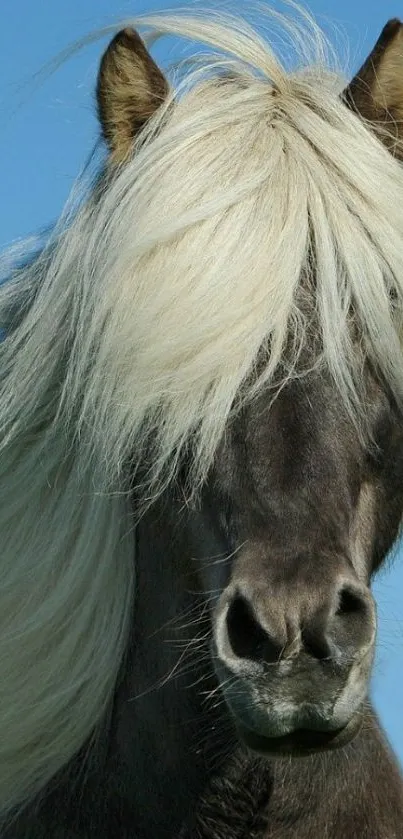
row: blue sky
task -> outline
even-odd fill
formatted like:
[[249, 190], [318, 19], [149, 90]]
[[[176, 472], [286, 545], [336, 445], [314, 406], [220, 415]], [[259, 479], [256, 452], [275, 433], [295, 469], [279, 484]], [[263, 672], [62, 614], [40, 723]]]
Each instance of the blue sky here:
[[[49, 0], [2, 0], [0, 13], [0, 246], [22, 235], [26, 235], [51, 222], [60, 212], [74, 180], [89, 154], [97, 137], [93, 91], [101, 45], [93, 45], [72, 59], [34, 93], [26, 84], [39, 69], [61, 49], [88, 32], [140, 12], [181, 6], [185, 3], [174, 0], [135, 0], [131, 3], [118, 0], [70, 0], [66, 3]], [[403, 765], [403, 550], [375, 583], [380, 625], [377, 660], [373, 680], [373, 695], [383, 723]], [[338, 32], [336, 40], [350, 70], [356, 70], [373, 45], [386, 21], [401, 14], [401, 1], [388, 0], [310, 0], [309, 7], [329, 34], [335, 34], [334, 24]], [[162, 62], [169, 62], [169, 54], [159, 47]], [[232, 11], [237, 8], [237, 0], [227, 4]], [[273, 8], [281, 8], [276, 0], [271, 0]]]

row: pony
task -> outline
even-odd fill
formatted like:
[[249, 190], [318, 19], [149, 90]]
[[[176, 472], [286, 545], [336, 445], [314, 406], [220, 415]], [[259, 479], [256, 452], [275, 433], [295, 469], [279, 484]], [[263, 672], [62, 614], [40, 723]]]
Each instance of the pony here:
[[[92, 182], [71, 203], [34, 255], [23, 245], [2, 258], [9, 280], [0, 287], [0, 496], [0, 815], [2, 839], [225, 839], [346, 839], [397, 839], [403, 836], [403, 785], [399, 768], [371, 704], [368, 687], [376, 636], [376, 609], [370, 582], [397, 539], [403, 507], [403, 23], [389, 21], [368, 59], [349, 84], [325, 59], [324, 39], [315, 23], [283, 21], [297, 57], [312, 43], [313, 58], [289, 68], [252, 24], [226, 13], [192, 13], [147, 16], [118, 27], [100, 62], [96, 96], [106, 159]], [[170, 81], [148, 51], [156, 38], [167, 34], [205, 43], [209, 54], [175, 68]]]

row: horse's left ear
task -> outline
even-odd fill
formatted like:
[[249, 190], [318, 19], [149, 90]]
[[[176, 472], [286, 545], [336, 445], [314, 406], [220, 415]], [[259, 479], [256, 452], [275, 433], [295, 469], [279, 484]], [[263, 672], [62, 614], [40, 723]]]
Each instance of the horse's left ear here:
[[110, 149], [113, 162], [118, 164], [124, 162], [131, 150], [134, 138], [167, 97], [169, 86], [164, 76], [148, 52], [144, 43], [136, 31], [128, 28], [118, 33], [108, 47], [102, 59], [97, 82], [97, 97], [99, 117], [104, 137]]
[[397, 19], [393, 19], [385, 26], [374, 48], [362, 67], [343, 94], [343, 98], [348, 105], [366, 120], [370, 121], [379, 137], [396, 156], [403, 160], [403, 24]]

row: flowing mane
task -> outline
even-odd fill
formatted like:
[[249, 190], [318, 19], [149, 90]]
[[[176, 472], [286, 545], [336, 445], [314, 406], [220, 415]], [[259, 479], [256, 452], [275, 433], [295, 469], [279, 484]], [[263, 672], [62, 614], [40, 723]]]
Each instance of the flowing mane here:
[[[308, 341], [314, 319], [319, 339], [308, 365], [327, 365], [350, 412], [359, 423], [366, 409], [360, 398], [356, 346], [360, 343], [370, 363], [379, 370], [399, 403], [403, 398], [402, 329], [403, 281], [403, 168], [362, 121], [342, 103], [344, 79], [322, 63], [323, 40], [313, 24], [307, 36], [316, 49], [315, 62], [289, 72], [256, 30], [231, 15], [150, 15], [130, 22], [151, 36], [169, 34], [203, 42], [217, 52], [176, 73], [168, 96], [135, 142], [135, 152], [124, 166], [105, 167], [95, 186], [72, 212], [65, 213], [38, 256], [12, 271], [0, 291], [0, 326], [7, 336], [0, 346], [0, 545], [0, 720], [0, 813], [22, 806], [78, 751], [102, 717], [112, 694], [127, 642], [133, 602], [132, 552], [135, 521], [129, 498], [128, 463], [139, 469], [140, 497], [149, 504], [175, 476], [184, 450], [191, 458], [190, 487], [197, 488], [205, 479], [232, 412], [269, 386], [275, 390], [302, 371], [301, 349]], [[298, 61], [300, 30], [288, 24]]]

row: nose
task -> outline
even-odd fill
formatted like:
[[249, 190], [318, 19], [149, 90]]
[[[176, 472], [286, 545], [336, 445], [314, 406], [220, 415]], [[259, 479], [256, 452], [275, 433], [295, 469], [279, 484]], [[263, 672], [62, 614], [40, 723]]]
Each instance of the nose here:
[[369, 590], [356, 581], [346, 580], [338, 583], [335, 591], [329, 593], [318, 601], [313, 592], [295, 593], [282, 602], [281, 596], [276, 597], [267, 592], [264, 597], [260, 591], [256, 596], [245, 585], [228, 592], [227, 605], [219, 634], [219, 655], [223, 661], [233, 667], [237, 663], [271, 664], [285, 660], [302, 658], [306, 661], [328, 661], [340, 665], [348, 665], [361, 656], [375, 640], [375, 617], [374, 602]]

